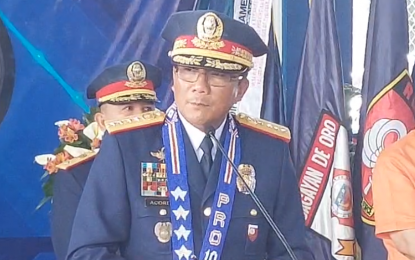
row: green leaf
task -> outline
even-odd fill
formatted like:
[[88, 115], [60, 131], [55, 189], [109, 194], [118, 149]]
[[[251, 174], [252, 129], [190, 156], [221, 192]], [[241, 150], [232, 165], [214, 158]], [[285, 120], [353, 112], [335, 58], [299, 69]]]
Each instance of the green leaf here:
[[41, 176], [40, 180], [42, 180], [49, 176], [49, 172], [47, 171], [46, 170], [42, 176]]
[[88, 125], [95, 121], [94, 118], [95, 114], [100, 111], [99, 107], [91, 107], [90, 109], [90, 113], [85, 113], [83, 116], [83, 120], [86, 127]]
[[85, 126], [86, 126], [92, 123], [91, 119], [90, 121], [90, 116], [88, 114], [84, 114], [83, 117], [83, 122]]
[[80, 134], [78, 135], [80, 140], [82, 140], [84, 142], [91, 142], [92, 140], [85, 135], [85, 134], [81, 132], [82, 133], [78, 133]]
[[46, 197], [42, 199], [36, 207], [35, 209], [36, 211], [40, 209], [42, 207], [49, 201], [53, 198], [51, 197]]
[[43, 182], [42, 189], [44, 193], [45, 197], [52, 197], [53, 195], [53, 184], [54, 178], [51, 176], [44, 184]]
[[64, 151], [63, 148], [65, 147], [66, 143], [62, 142], [61, 142], [59, 146], [60, 147], [57, 147], [54, 151], [54, 153], [55, 155]]
[[82, 140], [77, 140], [79, 141], [76, 141], [68, 145], [76, 146], [77, 147], [82, 144]]
[[79, 148], [90, 149], [90, 145], [89, 142], [79, 141], [78, 142], [72, 143], [71, 146]]

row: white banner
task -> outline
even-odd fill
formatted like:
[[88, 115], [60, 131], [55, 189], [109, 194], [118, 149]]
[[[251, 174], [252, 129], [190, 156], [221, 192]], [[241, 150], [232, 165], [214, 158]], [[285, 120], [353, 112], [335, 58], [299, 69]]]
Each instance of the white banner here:
[[274, 35], [276, 39], [277, 44], [279, 51], [280, 62], [282, 65], [282, 59], [283, 41], [282, 43], [283, 35], [283, 28], [282, 24], [283, 22], [282, 1], [284, 0], [273, 0], [272, 7], [272, 22], [274, 31]]
[[[234, 18], [249, 25], [254, 28], [264, 42], [268, 45], [269, 37], [269, 33], [271, 22], [271, 14], [272, 0], [235, 0], [234, 5]], [[263, 93], [264, 75], [267, 55], [262, 56], [253, 59], [254, 65], [248, 76], [248, 80], [250, 81], [250, 85], [243, 99], [236, 106], [236, 112], [242, 112], [254, 117], [260, 117]]]

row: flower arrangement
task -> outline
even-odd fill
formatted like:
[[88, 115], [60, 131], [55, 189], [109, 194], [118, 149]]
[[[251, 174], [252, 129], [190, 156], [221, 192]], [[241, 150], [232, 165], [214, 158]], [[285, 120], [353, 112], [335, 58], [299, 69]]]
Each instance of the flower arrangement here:
[[84, 116], [82, 121], [75, 119], [64, 120], [56, 122], [55, 124], [58, 128], [57, 134], [60, 142], [59, 146], [54, 151], [52, 154], [42, 154], [35, 157], [35, 162], [42, 166], [45, 171], [41, 178], [44, 197], [37, 206], [36, 209], [40, 208], [53, 198], [53, 188], [54, 174], [59, 171], [58, 165], [66, 161], [83, 155], [86, 153], [93, 151], [98, 151], [101, 143], [103, 132], [93, 120], [93, 116], [98, 111], [95, 108], [91, 113]]

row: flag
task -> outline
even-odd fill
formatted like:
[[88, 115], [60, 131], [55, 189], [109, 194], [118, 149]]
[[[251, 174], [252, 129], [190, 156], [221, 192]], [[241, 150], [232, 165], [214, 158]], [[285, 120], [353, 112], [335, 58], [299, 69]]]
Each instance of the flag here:
[[370, 10], [366, 47], [362, 92], [362, 106], [360, 114], [360, 130], [357, 151], [356, 149], [354, 174], [355, 186], [355, 207], [357, 230], [356, 234], [362, 253], [362, 260], [387, 260], [387, 254], [381, 240], [375, 237], [374, 226], [375, 212], [373, 208], [372, 191], [372, 171], [376, 163], [379, 153], [386, 147], [399, 139], [415, 127], [413, 89], [408, 70], [408, 62], [407, 57], [409, 50], [407, 4], [406, 0], [372, 0]]
[[306, 225], [308, 229], [307, 240], [315, 258], [321, 260], [354, 260], [354, 237], [353, 204], [347, 131], [344, 125], [345, 115], [345, 109], [340, 51], [333, 0], [312, 0], [306, 35], [297, 83], [297, 88], [291, 126], [292, 133], [291, 150], [293, 160], [299, 180], [299, 185]]
[[280, 61], [279, 52], [276, 36], [274, 31], [273, 24], [271, 24], [268, 47], [269, 47], [269, 51], [267, 57], [265, 71], [264, 75], [263, 96], [261, 108], [261, 118], [272, 122], [284, 125], [286, 124], [286, 118], [284, 101], [283, 92], [284, 91], [282, 78]]
[[209, 9], [219, 11], [228, 15], [231, 17], [233, 16], [234, 0], [225, 0], [227, 1], [219, 0], [210, 0], [210, 2]]
[[227, 1], [219, 0], [196, 0], [195, 3], [195, 9], [200, 10], [213, 10], [226, 14], [231, 17], [233, 17], [234, 0], [225, 0]]
[[415, 72], [414, 67], [415, 69], [415, 63], [412, 68], [412, 72], [411, 77], [413, 82], [415, 76]]

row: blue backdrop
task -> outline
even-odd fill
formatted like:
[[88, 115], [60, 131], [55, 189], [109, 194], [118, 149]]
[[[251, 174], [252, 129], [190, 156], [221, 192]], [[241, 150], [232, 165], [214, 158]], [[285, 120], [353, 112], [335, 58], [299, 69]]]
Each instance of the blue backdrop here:
[[[7, 76], [13, 75], [15, 80], [11, 102], [6, 115], [0, 126], [0, 259], [33, 259], [42, 251], [50, 251], [50, 244], [47, 238], [50, 234], [48, 213], [51, 207], [47, 206], [36, 212], [35, 207], [43, 196], [39, 180], [43, 172], [42, 168], [33, 162], [34, 155], [51, 152], [58, 144], [57, 134], [54, 122], [72, 117], [81, 117], [85, 103], [83, 94], [86, 86], [93, 76], [105, 66], [125, 60], [130, 60], [138, 57], [163, 67], [166, 75], [163, 86], [158, 94], [163, 98], [160, 107], [166, 106], [171, 99], [169, 88], [171, 69], [167, 55], [168, 47], [160, 37], [160, 33], [168, 16], [174, 11], [193, 9], [194, 0], [151, 0], [145, 1], [135, 0], [102, 0], [56, 1], [42, 0], [32, 1], [14, 0], [12, 1], [0, 1], [0, 16], [11, 40], [13, 52], [8, 54], [15, 60], [15, 73], [11, 62], [0, 56]], [[6, 87], [0, 87], [0, 103], [5, 104], [8, 99], [3, 90], [11, 85], [2, 79], [0, 83]], [[7, 46], [7, 38], [1, 38], [0, 45]], [[47, 259], [47, 255], [39, 255], [37, 259]], [[4, 114], [4, 108], [0, 112]]]

